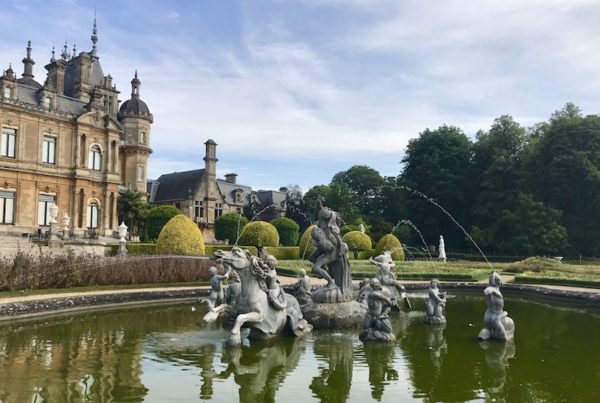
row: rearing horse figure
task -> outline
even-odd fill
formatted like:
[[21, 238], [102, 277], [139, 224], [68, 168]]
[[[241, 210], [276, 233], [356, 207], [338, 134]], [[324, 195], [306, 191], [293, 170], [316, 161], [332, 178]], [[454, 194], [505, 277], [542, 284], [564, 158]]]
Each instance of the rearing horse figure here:
[[215, 253], [218, 262], [235, 270], [239, 275], [241, 282], [241, 290], [233, 306], [221, 305], [205, 316], [205, 321], [214, 321], [220, 313], [226, 310], [232, 313], [235, 318], [235, 323], [231, 331], [230, 344], [236, 345], [241, 343], [241, 327], [250, 328], [250, 338], [269, 338], [281, 334], [286, 330], [296, 336], [301, 336], [311, 331], [312, 327], [303, 317], [298, 302], [293, 296], [284, 294], [279, 301], [270, 302], [268, 295], [269, 291], [265, 281], [269, 268], [261, 259], [251, 255], [249, 251], [235, 247], [230, 251], [224, 251], [220, 250]]

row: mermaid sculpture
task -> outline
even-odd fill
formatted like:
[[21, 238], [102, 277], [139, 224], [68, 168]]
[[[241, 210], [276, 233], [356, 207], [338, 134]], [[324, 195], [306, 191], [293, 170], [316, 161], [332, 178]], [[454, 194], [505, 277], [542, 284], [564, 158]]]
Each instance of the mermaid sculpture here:
[[514, 321], [509, 317], [507, 312], [503, 310], [504, 300], [499, 288], [502, 283], [500, 276], [495, 270], [489, 275], [489, 285], [484, 291], [487, 307], [484, 317], [484, 329], [481, 330], [478, 336], [480, 340], [484, 340], [495, 339], [505, 341], [513, 339], [514, 335]]

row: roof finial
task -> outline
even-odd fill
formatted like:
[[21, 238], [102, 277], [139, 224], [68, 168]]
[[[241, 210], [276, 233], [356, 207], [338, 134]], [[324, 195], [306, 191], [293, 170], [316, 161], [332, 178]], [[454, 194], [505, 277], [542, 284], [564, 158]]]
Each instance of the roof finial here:
[[73, 45], [73, 51], [72, 56], [73, 58], [76, 57], [77, 53], [76, 46], [75, 42]]
[[30, 59], [31, 59], [31, 49], [32, 51], [31, 44], [31, 40], [29, 40], [27, 44], [27, 58]]
[[67, 59], [68, 61], [69, 57], [67, 41], [65, 41], [64, 48], [63, 47], [63, 52], [61, 54], [61, 58], [66, 61]]
[[93, 45], [91, 55], [94, 57], [96, 57], [96, 44], [98, 41], [97, 31], [96, 16], [96, 10], [94, 10], [94, 16], [93, 29], [91, 38]]
[[55, 56], [55, 47], [53, 44], [52, 49], [50, 62], [52, 63], [56, 61]]

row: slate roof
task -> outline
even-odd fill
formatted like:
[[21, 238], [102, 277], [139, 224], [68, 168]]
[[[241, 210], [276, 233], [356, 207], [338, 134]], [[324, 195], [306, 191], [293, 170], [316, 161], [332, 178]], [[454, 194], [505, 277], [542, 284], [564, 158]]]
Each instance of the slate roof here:
[[180, 172], [176, 172], [162, 175], [157, 179], [158, 183], [158, 188], [154, 197], [154, 202], [162, 202], [187, 199], [189, 196], [190, 189], [194, 194], [201, 183], [204, 176], [204, 168], [195, 170]]
[[[57, 109], [61, 112], [78, 116], [86, 112], [87, 112], [84, 107], [87, 103], [62, 95], [56, 95], [57, 105]], [[17, 86], [17, 94], [19, 103], [22, 103], [37, 107], [39, 106], [38, 98], [36, 93], [38, 89], [30, 86], [18, 83]]]
[[248, 195], [251, 195], [252, 191], [251, 187], [235, 183], [231, 183], [221, 179], [217, 179], [217, 186], [219, 190], [225, 199], [225, 203], [230, 204], [240, 204], [235, 201], [235, 196], [234, 191], [238, 189], [242, 189], [242, 197], [241, 204], [246, 204], [248, 200]]
[[119, 110], [119, 116], [130, 115], [150, 115], [149, 109], [146, 103], [137, 97], [133, 97], [125, 102], [124, 101]]

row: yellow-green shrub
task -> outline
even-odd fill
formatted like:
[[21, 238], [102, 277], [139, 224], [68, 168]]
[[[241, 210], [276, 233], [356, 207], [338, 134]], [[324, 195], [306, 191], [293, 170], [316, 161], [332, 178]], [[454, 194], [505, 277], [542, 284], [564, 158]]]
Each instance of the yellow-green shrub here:
[[372, 248], [372, 242], [370, 237], [366, 234], [360, 231], [350, 231], [342, 237], [343, 241], [347, 244], [350, 251], [361, 251], [368, 250]]
[[183, 214], [180, 214], [170, 219], [160, 232], [156, 245], [157, 254], [195, 255], [204, 255], [205, 249], [204, 239], [200, 230], [193, 221]]
[[279, 235], [276, 228], [270, 223], [263, 221], [256, 221], [248, 223], [239, 239], [238, 245], [265, 246], [279, 246]]
[[312, 244], [311, 237], [312, 230], [317, 226], [315, 225], [310, 225], [304, 232], [300, 239], [299, 244], [299, 255], [301, 259], [304, 258], [306, 259], [315, 249], [314, 245]]
[[379, 255], [385, 251], [392, 251], [392, 259], [401, 261], [405, 260], [405, 255], [402, 246], [401, 242], [392, 234], [387, 234], [382, 237], [377, 244], [375, 250], [375, 256]]

